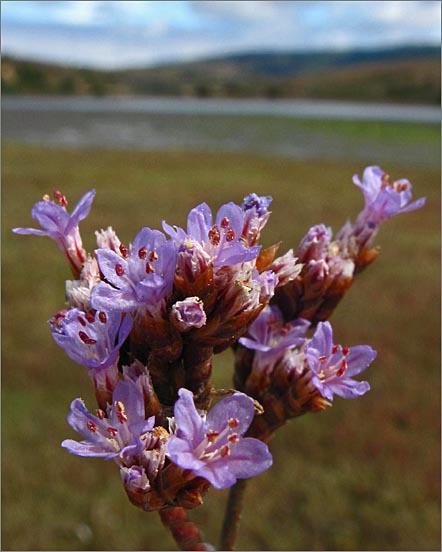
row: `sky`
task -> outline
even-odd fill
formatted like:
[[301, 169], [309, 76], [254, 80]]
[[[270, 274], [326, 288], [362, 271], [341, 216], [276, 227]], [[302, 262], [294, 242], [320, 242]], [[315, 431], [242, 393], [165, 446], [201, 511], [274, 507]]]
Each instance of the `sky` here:
[[273, 51], [342, 50], [417, 44], [441, 44], [441, 5], [439, 1], [264, 1], [231, 0], [189, 1], [23, 1], [2, 0], [1, 5], [2, 54], [40, 61], [104, 69], [116, 69], [128, 67], [142, 67], [214, 57], [240, 52]]

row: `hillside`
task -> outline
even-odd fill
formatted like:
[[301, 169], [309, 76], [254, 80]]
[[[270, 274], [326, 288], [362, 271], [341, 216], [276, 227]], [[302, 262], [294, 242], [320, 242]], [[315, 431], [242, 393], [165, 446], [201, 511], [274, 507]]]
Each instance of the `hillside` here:
[[436, 47], [405, 47], [392, 49], [335, 53], [267, 53], [240, 54], [194, 62], [155, 67], [117, 71], [102, 71], [45, 64], [3, 57], [2, 66], [2, 91], [6, 94], [63, 94], [86, 95], [145, 95], [254, 97], [291, 98], [299, 97], [356, 100], [431, 103], [440, 103], [440, 50]]

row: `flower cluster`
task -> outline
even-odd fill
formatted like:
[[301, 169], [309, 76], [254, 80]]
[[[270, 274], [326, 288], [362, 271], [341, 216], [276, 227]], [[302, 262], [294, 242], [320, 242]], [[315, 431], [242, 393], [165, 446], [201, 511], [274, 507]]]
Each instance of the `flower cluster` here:
[[[189, 508], [199, 504], [208, 487], [224, 488], [233, 485], [236, 480], [257, 475], [271, 466], [271, 456], [266, 445], [257, 439], [244, 436], [254, 417], [254, 400], [242, 393], [236, 393], [220, 401], [210, 410], [213, 397], [211, 377], [213, 355], [234, 343], [269, 302], [279, 281], [278, 274], [270, 266], [277, 248], [263, 252], [257, 240], [269, 217], [270, 197], [250, 194], [240, 206], [232, 203], [223, 204], [214, 218], [208, 204], [202, 203], [190, 211], [186, 230], [163, 223], [164, 232], [144, 226], [129, 245], [123, 244], [111, 227], [96, 233], [97, 249], [90, 255], [83, 248], [77, 223], [88, 214], [95, 192], [91, 191], [82, 198], [70, 216], [66, 210], [67, 200], [57, 191], [54, 203], [46, 197], [34, 207], [33, 215], [45, 230], [17, 228], [15, 233], [51, 236], [68, 256], [75, 279], [66, 282], [67, 306], [48, 321], [54, 340], [74, 362], [85, 367], [93, 383], [98, 406], [95, 414], [90, 413], [80, 398], [72, 402], [68, 423], [85, 438], [79, 443], [70, 439], [62, 444], [72, 454], [113, 459], [119, 466], [123, 483], [132, 502], [146, 510], [182, 505]], [[284, 282], [294, 278], [300, 273], [300, 266], [292, 255], [280, 269]]]
[[241, 346], [236, 353], [237, 368], [235, 385], [257, 399], [264, 406], [264, 415], [256, 419], [252, 431], [262, 439], [270, 437], [273, 432], [288, 419], [310, 412], [322, 410], [331, 404], [335, 395], [345, 398], [355, 398], [364, 394], [370, 389], [368, 382], [352, 379], [368, 367], [376, 357], [376, 352], [370, 347], [365, 345], [349, 347], [334, 344], [332, 327], [329, 322], [319, 322], [312, 337], [308, 339], [305, 335], [310, 323], [302, 318], [286, 323], [280, 310], [276, 305], [269, 305], [261, 313], [257, 319], [249, 328], [249, 336], [238, 339]]
[[303, 264], [302, 273], [288, 285], [279, 287], [275, 292], [274, 302], [280, 307], [287, 321], [298, 317], [307, 318], [315, 323], [329, 319], [333, 311], [351, 285], [355, 276], [376, 259], [380, 250], [372, 245], [382, 223], [395, 215], [415, 210], [425, 206], [425, 197], [412, 202], [411, 183], [404, 178], [390, 184], [390, 176], [377, 166], [370, 166], [364, 170], [362, 182], [356, 174], [352, 180], [363, 192], [365, 203], [354, 224], [348, 222], [339, 230], [333, 239], [332, 229], [320, 224], [312, 227], [301, 241], [297, 253], [298, 261]]
[[[197, 507], [210, 486], [221, 489], [234, 485], [237, 480], [259, 475], [271, 466], [272, 458], [266, 442], [280, 425], [301, 414], [318, 411], [330, 406], [335, 395], [345, 398], [360, 397], [370, 389], [368, 382], [354, 379], [373, 362], [377, 352], [367, 345], [348, 347], [334, 343], [332, 327], [327, 320], [357, 274], [379, 254], [372, 244], [381, 223], [394, 215], [422, 207], [424, 198], [411, 203], [411, 184], [405, 179], [390, 184], [389, 177], [378, 167], [367, 167], [361, 181], [355, 176], [354, 183], [363, 190], [365, 206], [353, 225], [349, 222], [335, 235], [323, 223], [312, 227], [301, 241], [296, 254], [293, 249], [276, 258], [279, 243], [263, 249], [258, 240], [270, 216], [271, 197], [250, 193], [240, 205], [230, 202], [221, 206], [215, 216], [205, 202], [190, 210], [185, 229], [163, 222], [163, 231], [143, 227], [128, 246], [121, 242], [112, 227], [96, 232], [97, 249], [89, 255], [83, 247], [78, 225], [88, 214], [95, 194], [93, 190], [85, 194], [69, 216], [66, 199], [59, 191], [37, 203], [31, 213], [43, 229], [15, 228], [14, 233], [50, 236], [68, 258], [74, 279], [66, 281], [66, 306], [48, 321], [53, 339], [75, 363], [86, 367], [94, 386], [98, 409], [92, 414], [81, 399], [73, 400], [67, 422], [84, 437], [81, 442], [67, 439], [61, 445], [73, 454], [115, 460], [129, 499], [145, 511]], [[214, 355], [232, 346], [235, 354], [234, 389], [226, 393], [213, 389], [211, 378]]]

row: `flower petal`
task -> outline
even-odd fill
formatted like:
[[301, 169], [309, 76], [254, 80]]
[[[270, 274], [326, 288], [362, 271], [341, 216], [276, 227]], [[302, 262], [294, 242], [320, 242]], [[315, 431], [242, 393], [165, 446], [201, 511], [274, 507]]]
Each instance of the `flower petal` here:
[[70, 219], [66, 229], [67, 232], [71, 230], [73, 227], [78, 225], [79, 221], [84, 220], [89, 214], [94, 197], [96, 193], [95, 190], [91, 190], [84, 195], [79, 201], [70, 216]]
[[20, 228], [13, 228], [12, 231], [17, 234], [26, 235], [27, 235], [50, 236], [50, 232], [38, 229], [28, 228], [24, 228], [18, 227]]
[[119, 312], [130, 312], [138, 307], [138, 302], [134, 299], [134, 295], [128, 290], [118, 290], [103, 282], [101, 282], [94, 286], [91, 292], [90, 299], [91, 306], [95, 309], [110, 312], [115, 310]]
[[370, 390], [370, 386], [368, 382], [364, 381], [358, 381], [348, 378], [344, 378], [338, 381], [337, 377], [335, 380], [329, 382], [327, 386], [331, 392], [343, 398], [348, 399], [360, 397], [366, 393]]
[[204, 421], [198, 413], [195, 407], [194, 402], [193, 393], [185, 388], [181, 388], [178, 392], [179, 398], [174, 407], [174, 416], [178, 428], [177, 437], [191, 441], [196, 446], [204, 437], [204, 430], [205, 426]]
[[231, 447], [231, 453], [227, 458], [227, 464], [229, 468], [233, 473], [237, 479], [244, 479], [256, 476], [271, 467], [273, 461], [272, 456], [266, 444], [259, 440], [254, 438], [244, 438]]
[[211, 409], [207, 416], [207, 426], [211, 429], [217, 431], [222, 431], [226, 426], [229, 419], [234, 419], [238, 420], [239, 424], [234, 430], [240, 435], [244, 434], [250, 426], [254, 416], [254, 403], [252, 398], [242, 393], [235, 393], [235, 394], [220, 401]]
[[193, 452], [192, 446], [189, 441], [180, 438], [174, 435], [171, 435], [166, 444], [166, 449], [170, 458], [175, 464], [184, 469], [197, 470], [205, 466], [205, 462], [198, 459]]
[[347, 377], [352, 377], [358, 374], [366, 369], [373, 361], [377, 357], [377, 352], [369, 346], [365, 345], [361, 345], [359, 346], [350, 347], [349, 353], [346, 359], [348, 366], [345, 375]]
[[99, 444], [86, 441], [77, 442], [77, 441], [71, 439], [67, 439], [62, 442], [61, 446], [66, 449], [72, 454], [85, 457], [98, 457], [106, 459], [114, 458], [120, 454], [120, 451], [112, 452], [106, 451]]
[[326, 356], [330, 355], [333, 345], [333, 333], [332, 328], [329, 322], [319, 322], [317, 328], [313, 337], [309, 343], [309, 347], [316, 349], [320, 354]]
[[128, 419], [128, 424], [131, 425], [145, 420], [145, 415], [144, 400], [142, 392], [134, 382], [130, 380], [123, 381], [119, 381], [115, 388], [112, 395], [113, 405], [116, 402], [121, 402], [124, 406], [124, 412]]
[[202, 203], [191, 210], [189, 213], [187, 221], [187, 234], [195, 240], [201, 242], [206, 242], [208, 239], [208, 232], [212, 226], [212, 213], [210, 207], [206, 203]]
[[37, 220], [43, 229], [53, 234], [55, 233], [64, 234], [70, 219], [70, 217], [66, 210], [61, 206], [50, 201], [43, 200], [36, 203], [32, 210], [32, 217]]
[[128, 262], [112, 250], [105, 248], [107, 249], [97, 249], [95, 251], [100, 269], [107, 281], [119, 289], [127, 287], [126, 279], [116, 274], [116, 266], [119, 265], [126, 275], [129, 270]]
[[199, 469], [193, 470], [196, 475], [208, 480], [215, 488], [222, 489], [230, 487], [235, 484], [237, 479], [226, 463], [220, 462], [207, 463]]

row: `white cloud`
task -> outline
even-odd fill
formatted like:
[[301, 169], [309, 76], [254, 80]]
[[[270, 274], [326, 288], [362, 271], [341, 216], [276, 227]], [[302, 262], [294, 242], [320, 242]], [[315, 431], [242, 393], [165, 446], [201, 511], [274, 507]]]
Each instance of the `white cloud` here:
[[243, 50], [277, 50], [340, 49], [440, 41], [440, 3], [435, 1], [337, 1], [216, 1], [64, 1], [2, 2], [2, 52], [62, 63], [79, 64], [108, 68], [139, 65], [145, 65], [225, 54]]
[[269, 18], [273, 18], [279, 14], [278, 4], [282, 4], [279, 2], [275, 2], [263, 0], [259, 1], [245, 0], [240, 1], [234, 0], [216, 1], [204, 0], [198, 1], [199, 0], [190, 2], [190, 6], [195, 13], [201, 15], [208, 15], [214, 17], [222, 17], [230, 20], [234, 19], [251, 21], [262, 20]]

